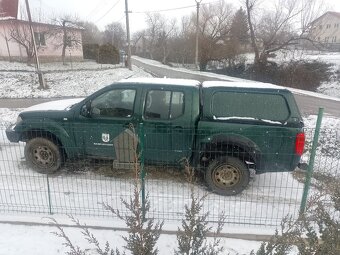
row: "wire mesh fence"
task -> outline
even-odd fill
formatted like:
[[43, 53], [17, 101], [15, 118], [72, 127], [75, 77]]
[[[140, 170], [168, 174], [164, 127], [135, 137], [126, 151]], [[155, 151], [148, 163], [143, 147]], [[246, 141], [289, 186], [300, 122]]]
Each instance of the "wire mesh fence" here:
[[[106, 217], [116, 217], [103, 208], [103, 202], [124, 213], [126, 209], [120, 200], [128, 200], [133, 194], [133, 179], [136, 175], [133, 167], [134, 155], [138, 155], [138, 161], [145, 161], [145, 191], [148, 196], [151, 206], [148, 216], [168, 221], [180, 221], [184, 215], [184, 205], [189, 204], [192, 185], [186, 179], [187, 160], [196, 171], [196, 180], [193, 186], [197, 196], [205, 196], [203, 212], [209, 212], [208, 220], [215, 223], [223, 211], [226, 217], [226, 223], [231, 224], [277, 226], [287, 213], [296, 217], [299, 213], [305, 178], [305, 171], [283, 171], [291, 168], [296, 162], [294, 148], [295, 138], [289, 130], [283, 131], [272, 126], [262, 130], [253, 129], [248, 135], [248, 139], [268, 146], [260, 152], [242, 149], [236, 140], [226, 140], [223, 145], [209, 146], [198, 141], [202, 141], [215, 131], [204, 129], [197, 130], [189, 129], [178, 130], [164, 127], [151, 128], [145, 125], [142, 133], [138, 130], [134, 132], [125, 125], [108, 125], [103, 130], [93, 123], [85, 125], [77, 125], [76, 128], [64, 127], [70, 130], [69, 136], [62, 137], [62, 133], [56, 129], [48, 133], [39, 131], [25, 134], [28, 142], [10, 143], [3, 129], [0, 134], [0, 213], [14, 213], [67, 214]], [[211, 191], [211, 186], [207, 186], [204, 174], [211, 165], [224, 162], [228, 163], [230, 158], [237, 158], [249, 172], [249, 183], [241, 193], [230, 196], [224, 196]], [[317, 149], [311, 192], [318, 189], [318, 185], [327, 185], [332, 178], [338, 178], [340, 171], [339, 137], [336, 130], [322, 129]], [[46, 174], [37, 172], [31, 161], [36, 161], [47, 165], [51, 163], [49, 156], [54, 155], [47, 143], [32, 145], [32, 139], [37, 137], [46, 139], [60, 148], [60, 155], [65, 158], [65, 162], [57, 172]], [[215, 172], [214, 184], [218, 186], [233, 186], [233, 181], [243, 178], [242, 172], [222, 170]], [[307, 140], [302, 160], [308, 163], [314, 129], [304, 129]], [[261, 169], [266, 173], [254, 174]], [[144, 143], [137, 142], [143, 137]], [[54, 137], [53, 132], [61, 135]]]

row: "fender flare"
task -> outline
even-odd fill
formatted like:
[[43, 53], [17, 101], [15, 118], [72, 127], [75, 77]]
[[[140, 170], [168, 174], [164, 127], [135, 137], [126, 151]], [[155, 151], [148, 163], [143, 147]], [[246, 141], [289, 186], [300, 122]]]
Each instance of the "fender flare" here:
[[256, 143], [255, 143], [250, 139], [246, 137], [240, 135], [234, 134], [219, 134], [208, 137], [207, 137], [200, 141], [199, 148], [199, 154], [203, 153], [203, 152], [207, 151], [207, 147], [212, 145], [223, 144], [230, 145], [238, 147], [243, 148], [245, 152], [251, 156], [254, 161], [255, 165], [256, 163], [256, 168], [260, 168], [261, 170], [263, 163], [261, 159], [262, 152], [259, 148]]

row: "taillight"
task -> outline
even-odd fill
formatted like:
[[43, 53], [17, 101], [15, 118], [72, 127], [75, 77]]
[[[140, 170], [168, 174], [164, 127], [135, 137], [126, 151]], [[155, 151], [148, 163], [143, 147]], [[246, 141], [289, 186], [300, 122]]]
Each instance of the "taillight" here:
[[303, 154], [305, 142], [305, 134], [303, 133], [298, 133], [296, 137], [295, 146], [295, 153], [300, 156]]

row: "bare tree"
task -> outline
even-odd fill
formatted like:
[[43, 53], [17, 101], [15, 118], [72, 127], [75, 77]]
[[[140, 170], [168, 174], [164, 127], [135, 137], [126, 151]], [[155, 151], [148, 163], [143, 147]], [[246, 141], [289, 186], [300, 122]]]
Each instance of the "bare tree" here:
[[169, 52], [169, 41], [173, 36], [176, 30], [176, 21], [167, 19], [159, 13], [147, 13], [146, 16], [147, 29], [146, 30], [147, 46], [147, 50], [151, 59], [157, 58], [164, 63], [166, 63]]
[[141, 55], [142, 57], [146, 57], [146, 32], [145, 30], [141, 30], [141, 31], [136, 32], [132, 35], [131, 42], [133, 54]]
[[118, 22], [114, 22], [105, 26], [105, 29], [103, 37], [103, 42], [105, 43], [109, 43], [113, 45], [118, 49], [122, 49], [125, 45], [125, 41], [126, 35], [125, 31], [123, 28], [122, 24]]
[[204, 5], [201, 12], [200, 23], [199, 25], [201, 34], [200, 37], [200, 47], [199, 51], [200, 63], [200, 69], [205, 70], [208, 62], [212, 60], [220, 60], [225, 58], [226, 52], [228, 49], [230, 31], [234, 13], [234, 10], [231, 4], [226, 4], [224, 0], [214, 4]]
[[193, 20], [189, 17], [191, 16], [185, 16], [183, 17], [182, 17], [178, 32], [174, 37], [170, 43], [171, 51], [170, 49], [169, 57], [171, 60], [177, 63], [182, 63], [182, 65], [184, 65], [188, 63], [192, 63], [195, 54], [193, 44], [194, 46], [195, 40], [194, 25]]
[[[10, 36], [9, 40], [13, 40], [19, 44], [19, 46], [22, 46], [25, 50], [27, 57], [27, 64], [31, 66], [34, 56], [34, 50], [32, 38], [28, 24], [24, 23], [20, 23], [15, 20], [14, 19], [11, 23], [9, 31], [9, 36]], [[39, 47], [39, 45], [36, 46]]]
[[146, 13], [146, 19], [147, 27], [146, 34], [148, 41], [147, 45], [148, 44], [147, 48], [149, 55], [150, 59], [154, 59], [154, 50], [155, 52], [157, 38], [160, 33], [162, 26], [163, 28], [164, 18], [158, 13], [151, 13], [153, 14], [148, 13], [147, 15]]
[[[53, 20], [56, 26], [52, 29], [49, 32], [49, 34], [54, 36], [55, 40], [55, 47], [57, 48], [61, 48], [62, 50], [61, 56], [63, 64], [65, 65], [66, 64], [65, 60], [66, 50], [68, 48], [77, 48], [81, 46], [82, 42], [82, 40], [79, 32], [78, 32], [81, 28], [77, 25], [78, 23], [77, 18], [73, 18], [68, 15], [63, 16], [65, 17], [58, 18]], [[60, 38], [60, 34], [62, 34], [62, 40], [58, 39]]]
[[[250, 32], [251, 43], [255, 54], [254, 61], [255, 67], [259, 70], [268, 64], [268, 57], [273, 53], [283, 49], [289, 49], [293, 46], [298, 44], [302, 41], [309, 41], [313, 43], [313, 38], [309, 37], [312, 26], [312, 21], [314, 20], [321, 9], [318, 0], [279, 0], [273, 1], [273, 7], [270, 12], [268, 11], [262, 11], [260, 16], [256, 17], [255, 12], [257, 8], [260, 8], [260, 4], [259, 0], [245, 0], [245, 5], [247, 13], [248, 24]], [[256, 24], [256, 18], [258, 18], [258, 24]]]
[[169, 43], [175, 33], [176, 29], [176, 20], [174, 19], [170, 21], [164, 23], [158, 38], [158, 47], [160, 48], [162, 57], [162, 63], [167, 63], [167, 59], [170, 53], [170, 50]]
[[83, 32], [82, 33], [82, 43], [85, 44], [100, 44], [102, 40], [102, 33], [94, 23], [86, 21], [81, 21], [77, 23], [80, 27], [84, 28]]

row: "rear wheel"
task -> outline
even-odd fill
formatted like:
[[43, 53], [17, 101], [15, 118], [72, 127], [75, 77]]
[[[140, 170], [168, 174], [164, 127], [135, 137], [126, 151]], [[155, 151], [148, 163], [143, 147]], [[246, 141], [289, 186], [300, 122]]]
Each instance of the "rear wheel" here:
[[58, 145], [50, 140], [41, 137], [37, 137], [30, 140], [26, 143], [25, 150], [25, 157], [28, 165], [38, 172], [47, 174], [56, 172], [61, 166], [63, 162], [63, 155]]
[[208, 167], [205, 174], [205, 180], [209, 188], [214, 192], [221, 195], [225, 195], [229, 196], [231, 195], [235, 195], [242, 192], [247, 186], [250, 178], [250, 174], [248, 169], [244, 162], [237, 158], [233, 157], [219, 157], [211, 162]]

